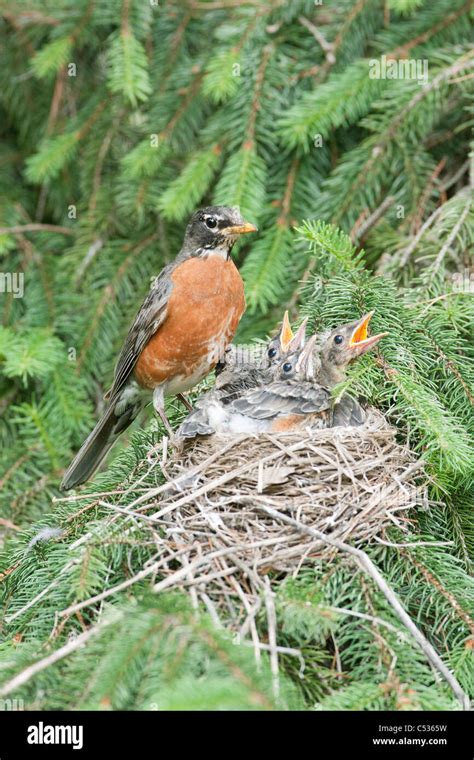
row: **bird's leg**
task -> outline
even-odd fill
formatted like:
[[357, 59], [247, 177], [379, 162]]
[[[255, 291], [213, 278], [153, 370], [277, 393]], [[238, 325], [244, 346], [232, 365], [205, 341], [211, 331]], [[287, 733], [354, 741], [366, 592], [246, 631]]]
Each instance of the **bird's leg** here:
[[177, 397], [183, 404], [187, 409], [190, 413], [193, 409], [192, 405], [186, 398], [182, 393], [177, 393]]
[[153, 393], [153, 406], [156, 412], [159, 416], [163, 423], [168, 433], [171, 442], [174, 438], [174, 433], [172, 429], [169, 421], [165, 413], [164, 408], [164, 392], [162, 387], [158, 386]]
[[174, 440], [174, 432], [164, 411], [164, 410], [160, 409], [156, 409], [156, 410], [166, 429], [170, 440]]

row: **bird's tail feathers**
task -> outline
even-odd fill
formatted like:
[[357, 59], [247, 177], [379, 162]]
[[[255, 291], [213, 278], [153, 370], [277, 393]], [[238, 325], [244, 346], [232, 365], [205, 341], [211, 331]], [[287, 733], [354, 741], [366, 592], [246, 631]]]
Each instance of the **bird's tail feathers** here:
[[83, 444], [65, 473], [60, 486], [61, 490], [66, 491], [79, 486], [90, 478], [99, 466], [107, 453], [113, 445], [121, 432], [127, 428], [137, 416], [142, 406], [136, 401], [129, 400], [121, 393], [112, 398], [103, 415]]

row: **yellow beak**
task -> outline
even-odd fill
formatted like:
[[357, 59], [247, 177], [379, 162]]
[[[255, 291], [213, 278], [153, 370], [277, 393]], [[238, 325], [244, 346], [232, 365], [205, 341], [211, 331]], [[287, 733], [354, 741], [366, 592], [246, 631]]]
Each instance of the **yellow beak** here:
[[290, 324], [288, 311], [285, 311], [283, 319], [281, 331], [280, 336], [280, 345], [282, 352], [286, 352], [287, 349], [294, 336], [292, 329]]
[[245, 223], [238, 225], [227, 227], [223, 230], [224, 233], [230, 235], [238, 235], [245, 234], [258, 231], [256, 226], [250, 223], [246, 222]]

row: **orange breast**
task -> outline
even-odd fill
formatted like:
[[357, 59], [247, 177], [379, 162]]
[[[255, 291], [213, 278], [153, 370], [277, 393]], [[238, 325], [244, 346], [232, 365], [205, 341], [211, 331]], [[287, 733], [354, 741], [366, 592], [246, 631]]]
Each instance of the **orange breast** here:
[[291, 414], [283, 417], [279, 417], [272, 423], [271, 428], [271, 432], [285, 432], [290, 431], [298, 427], [305, 419], [305, 415]]
[[218, 256], [210, 256], [206, 258], [191, 258], [180, 264], [172, 274], [173, 285], [165, 321], [145, 347], [135, 367], [135, 377], [141, 386], [151, 389], [165, 382], [172, 386], [171, 392], [180, 392], [180, 377], [189, 381], [181, 384], [185, 389], [201, 379], [215, 366], [222, 352], [232, 339], [245, 308], [244, 288], [241, 277], [233, 262]]

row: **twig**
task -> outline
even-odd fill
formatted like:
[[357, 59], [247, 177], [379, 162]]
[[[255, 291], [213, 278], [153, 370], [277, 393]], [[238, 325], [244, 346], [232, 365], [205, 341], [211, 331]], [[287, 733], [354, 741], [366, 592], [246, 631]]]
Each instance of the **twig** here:
[[0, 525], [2, 525], [6, 528], [17, 531], [21, 531], [22, 529], [9, 520], [5, 518], [0, 517]]
[[[158, 519], [184, 505], [192, 502], [212, 489], [216, 488], [231, 480], [235, 479], [239, 475], [258, 466], [259, 462], [247, 462], [243, 465], [229, 473], [225, 473], [204, 485], [192, 493], [180, 499], [151, 516], [155, 519]], [[279, 451], [269, 455], [260, 461], [265, 462], [271, 461], [281, 455]], [[300, 441], [291, 446], [291, 450], [298, 450], [303, 446]], [[134, 503], [144, 500], [142, 497]], [[237, 439], [236, 442], [237, 443], [242, 439]]]
[[156, 520], [152, 517], [146, 515], [129, 509], [120, 507], [116, 505], [109, 504], [102, 500], [98, 500], [97, 504], [103, 507], [127, 516], [137, 518], [143, 520], [147, 522], [156, 524]]
[[426, 306], [420, 314], [420, 317], [424, 315], [429, 309], [432, 305], [436, 303], [451, 297], [461, 295], [472, 295], [472, 292], [466, 291], [458, 290], [460, 291], [451, 291], [447, 293], [442, 294], [434, 298], [427, 301], [420, 301], [411, 304], [407, 304], [405, 308], [409, 308], [409, 309], [418, 307], [421, 305], [426, 304]]
[[25, 605], [14, 613], [10, 615], [5, 616], [5, 621], [9, 623], [21, 615], [33, 606], [39, 601], [53, 588], [59, 583], [63, 574], [71, 569], [76, 563], [77, 565], [80, 559], [75, 559], [65, 565], [57, 576], [40, 592]]
[[440, 184], [440, 191], [444, 192], [457, 182], [469, 169], [471, 163], [469, 157], [454, 174], [446, 178], [444, 183]]
[[376, 566], [364, 551], [355, 548], [339, 540], [331, 538], [321, 532], [308, 527], [288, 516], [269, 507], [261, 506], [259, 508], [274, 518], [292, 525], [300, 531], [311, 535], [320, 540], [333, 546], [343, 552], [352, 555], [366, 572], [371, 577], [394, 610], [401, 621], [411, 633], [428, 660], [446, 680], [465, 711], [470, 709], [470, 701], [468, 696], [464, 691], [459, 683], [431, 644], [417, 627], [403, 607], [396, 595], [385, 580]]
[[397, 543], [391, 542], [384, 540], [377, 536], [375, 536], [375, 541], [385, 546], [397, 548], [408, 548], [424, 546], [438, 547], [447, 546], [453, 546], [455, 542], [451, 541], [441, 541], [437, 542], [423, 541], [415, 542]]
[[[247, 2], [240, 0], [216, 0], [213, 2], [202, 2], [199, 0], [190, 0], [187, 4], [190, 9], [195, 10], [214, 10], [223, 9], [240, 8], [247, 5], [251, 6], [255, 6], [255, 3], [251, 0]], [[286, 0], [273, 0], [265, 7], [268, 12], [277, 8], [284, 4]]]
[[265, 576], [265, 603], [267, 615], [268, 635], [268, 639], [270, 651], [270, 664], [272, 675], [272, 681], [273, 693], [276, 699], [279, 697], [280, 690], [279, 677], [279, 669], [276, 634], [276, 614], [274, 600], [274, 592], [272, 591], [269, 578]]
[[408, 260], [426, 231], [440, 214], [443, 209], [442, 205], [436, 209], [424, 223], [403, 252], [399, 263], [399, 267], [402, 268], [407, 264]]
[[[443, 157], [438, 163], [429, 178], [426, 186], [417, 205], [418, 207], [415, 214], [410, 228], [411, 234], [414, 234], [418, 229], [421, 223], [425, 211], [425, 207], [432, 193], [434, 185], [445, 166], [446, 162], [446, 157]], [[440, 194], [442, 195], [443, 190], [440, 190]]]
[[351, 231], [351, 235], [350, 235], [352, 242], [356, 243], [363, 240], [369, 231], [380, 219], [385, 213], [395, 202], [395, 196], [387, 196], [383, 201], [368, 217], [365, 221], [361, 223], [360, 227], [356, 230]]
[[35, 675], [64, 658], [81, 647], [92, 637], [102, 632], [105, 627], [116, 621], [108, 620], [90, 628], [71, 640], [51, 654], [31, 665], [7, 682], [4, 686], [0, 688], [0, 697], [4, 697], [8, 694], [22, 686], [34, 677]]
[[309, 30], [324, 51], [328, 64], [332, 65], [337, 61], [333, 52], [334, 45], [326, 40], [324, 36], [313, 23], [303, 16], [299, 16], [298, 21]]
[[[142, 580], [153, 573], [163, 565], [163, 559], [145, 568], [132, 577], [88, 599], [70, 606], [59, 613], [60, 616], [69, 615], [106, 598]], [[240, 547], [236, 546], [229, 549], [228, 548], [209, 553], [200, 557], [153, 586], [155, 592], [160, 591], [170, 586], [184, 578], [192, 571], [206, 562], [210, 563], [212, 559], [229, 554]], [[177, 554], [172, 557], [174, 559], [179, 555]]]
[[472, 200], [469, 192], [465, 206], [459, 218], [441, 249], [432, 266], [430, 277], [430, 282], [432, 282], [446, 254], [462, 226], [470, 210]]
[[62, 617], [72, 614], [82, 609], [106, 598], [142, 580], [157, 571], [164, 561], [162, 559], [161, 561], [153, 563], [130, 578], [94, 596], [79, 603], [77, 603], [59, 612], [59, 616]]
[[10, 227], [0, 227], [0, 234], [19, 234], [25, 232], [33, 232], [38, 231], [53, 232], [66, 235], [74, 235], [75, 231], [72, 229], [67, 227], [49, 224], [37, 223], [31, 223], [29, 224], [12, 226]]
[[83, 260], [81, 262], [77, 270], [74, 280], [76, 286], [80, 285], [85, 272], [88, 267], [99, 251], [100, 251], [104, 244], [104, 241], [100, 238], [96, 238], [90, 245]]
[[175, 488], [179, 485], [181, 479], [186, 480], [199, 474], [210, 464], [220, 457], [230, 449], [237, 445], [241, 439], [237, 438], [228, 443], [225, 447], [217, 450], [205, 460], [191, 470], [186, 472], [182, 478], [178, 477], [174, 481], [170, 481], [159, 486], [153, 489], [149, 489], [140, 497], [127, 506], [131, 509], [137, 506], [145, 501], [149, 501], [165, 491]]
[[340, 613], [347, 616], [356, 617], [383, 626], [408, 642], [410, 641], [409, 637], [402, 631], [398, 629], [390, 623], [377, 616], [370, 615], [366, 613], [362, 613], [354, 610], [340, 607], [325, 606], [324, 609], [338, 614]]

